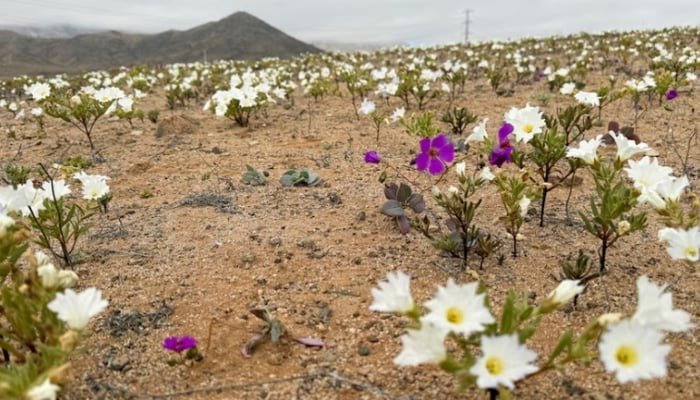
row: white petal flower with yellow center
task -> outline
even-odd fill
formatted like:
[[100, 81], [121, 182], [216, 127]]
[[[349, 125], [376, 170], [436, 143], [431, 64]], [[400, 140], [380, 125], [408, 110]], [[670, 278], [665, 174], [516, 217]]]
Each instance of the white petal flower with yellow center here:
[[379, 288], [373, 288], [371, 292], [374, 298], [373, 302], [369, 307], [371, 311], [388, 312], [394, 312], [405, 313], [414, 309], [415, 305], [410, 290], [410, 277], [402, 272], [387, 273], [386, 281], [379, 282]]
[[422, 364], [430, 364], [439, 363], [447, 358], [446, 350], [444, 345], [445, 331], [442, 329], [430, 323], [423, 323], [420, 329], [408, 329], [407, 332], [401, 339], [403, 346], [402, 350], [398, 356], [394, 359], [394, 363], [400, 366], [416, 366]]
[[671, 246], [666, 249], [671, 258], [677, 260], [687, 260], [692, 262], [696, 262], [700, 260], [700, 227], [694, 227], [687, 230], [668, 228], [661, 229], [658, 234], [659, 239], [666, 242]]
[[70, 329], [83, 330], [91, 318], [104, 310], [108, 304], [106, 300], [102, 299], [100, 291], [94, 288], [89, 288], [79, 294], [70, 289], [66, 289], [63, 293], [58, 293], [55, 299], [48, 304], [49, 309], [57, 314], [59, 319], [66, 323]]
[[539, 370], [537, 366], [532, 364], [537, 358], [537, 354], [520, 343], [517, 334], [500, 336], [481, 336], [481, 351], [483, 355], [477, 359], [475, 364], [468, 371], [477, 378], [477, 387], [484, 389], [491, 388], [495, 389], [502, 386], [512, 389], [517, 381]]
[[661, 331], [678, 332], [683, 332], [693, 327], [688, 313], [682, 310], [673, 310], [672, 294], [665, 291], [666, 285], [660, 286], [655, 284], [649, 280], [647, 276], [642, 276], [637, 279], [638, 299], [638, 303], [636, 311], [632, 318], [632, 320], [641, 324]]
[[505, 121], [513, 126], [516, 141], [528, 143], [536, 134], [540, 134], [546, 126], [546, 123], [540, 111], [537, 107], [533, 107], [528, 104], [522, 109], [512, 108], [505, 116]]
[[609, 325], [607, 330], [602, 335], [598, 346], [601, 360], [607, 371], [616, 374], [616, 379], [621, 383], [633, 382], [642, 379], [648, 379], [666, 376], [666, 357], [671, 349], [670, 345], [662, 344], [663, 334], [659, 331], [636, 322], [628, 320], [619, 323]]
[[452, 332], [466, 336], [472, 333], [484, 331], [486, 325], [494, 323], [494, 318], [485, 304], [485, 293], [477, 294], [478, 284], [474, 282], [462, 285], [458, 285], [450, 278], [446, 287], [439, 287], [435, 296], [424, 304], [431, 311], [420, 320], [425, 323], [431, 323], [447, 332]]

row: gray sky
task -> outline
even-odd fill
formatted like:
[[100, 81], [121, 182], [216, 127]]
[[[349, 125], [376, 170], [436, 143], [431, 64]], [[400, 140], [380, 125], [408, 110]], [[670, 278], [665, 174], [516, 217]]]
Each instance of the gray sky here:
[[308, 41], [365, 42], [406, 42], [414, 44], [448, 43], [462, 40], [464, 36], [464, 10], [469, 7], [472, 11], [471, 38], [478, 40], [592, 31], [662, 27], [674, 25], [700, 25], [700, 0], [473, 0], [467, 1], [443, 0], [186, 0], [0, 0], [0, 25], [41, 26], [66, 23], [89, 27], [151, 33], [169, 29], [187, 29], [209, 21], [217, 20], [237, 11], [247, 11], [297, 38]]

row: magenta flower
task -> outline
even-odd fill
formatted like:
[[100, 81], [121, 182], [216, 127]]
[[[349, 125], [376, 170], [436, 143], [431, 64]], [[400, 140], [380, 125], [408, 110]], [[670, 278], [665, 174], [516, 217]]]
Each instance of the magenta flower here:
[[676, 89], [669, 89], [665, 95], [666, 100], [670, 101], [674, 99], [678, 96], [678, 93]]
[[432, 138], [424, 138], [419, 142], [421, 151], [416, 158], [416, 164], [419, 171], [427, 171], [432, 175], [438, 175], [442, 173], [446, 170], [446, 165], [450, 163], [454, 160], [454, 146], [449, 140], [445, 134], [440, 134]]
[[510, 144], [508, 136], [513, 132], [514, 128], [510, 123], [505, 123], [500, 129], [498, 135], [499, 140], [495, 147], [493, 148], [489, 158], [490, 165], [496, 165], [500, 167], [505, 163], [511, 161], [513, 149]]
[[197, 341], [194, 337], [188, 336], [173, 336], [165, 339], [162, 345], [164, 349], [175, 352], [180, 353], [183, 351], [192, 349], [197, 347]]
[[372, 164], [378, 164], [381, 162], [381, 158], [380, 154], [375, 151], [369, 151], [365, 153], [364, 159], [365, 163]]

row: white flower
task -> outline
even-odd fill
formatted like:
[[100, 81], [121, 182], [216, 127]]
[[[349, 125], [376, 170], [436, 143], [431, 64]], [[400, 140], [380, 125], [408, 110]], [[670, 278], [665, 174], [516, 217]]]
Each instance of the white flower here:
[[42, 286], [49, 288], [57, 287], [58, 281], [58, 271], [55, 266], [51, 263], [45, 263], [47, 264], [40, 265], [37, 269], [37, 273], [40, 278]]
[[574, 95], [574, 97], [578, 103], [595, 107], [599, 106], [600, 100], [598, 94], [594, 92], [590, 92], [580, 91]]
[[547, 299], [557, 304], [563, 304], [567, 303], [572, 300], [575, 296], [580, 294], [586, 287], [580, 285], [580, 280], [562, 280], [559, 284], [549, 295]]
[[495, 177], [495, 176], [491, 171], [489, 167], [490, 166], [486, 166], [484, 167], [483, 167], [480, 173], [480, 178], [486, 181], [492, 181]]
[[520, 215], [524, 218], [527, 214], [528, 209], [531, 202], [531, 200], [526, 196], [522, 196], [518, 203], [520, 211]]
[[51, 181], [45, 181], [42, 185], [42, 189], [45, 193], [45, 197], [50, 199], [55, 196], [55, 199], [58, 200], [65, 196], [71, 193], [70, 189], [66, 184], [64, 180], [60, 180], [56, 181], [53, 181], [53, 186]]
[[657, 159], [646, 156], [639, 161], [629, 160], [628, 162], [629, 168], [624, 168], [628, 175], [634, 182], [634, 187], [641, 191], [641, 195], [638, 199], [639, 203], [649, 202], [658, 206], [659, 202], [663, 202], [656, 190], [657, 186], [662, 182], [670, 179], [672, 171], [671, 167], [660, 166]]
[[599, 346], [600, 357], [607, 371], [615, 373], [617, 380], [621, 383], [633, 382], [642, 379], [648, 379], [666, 376], [666, 357], [671, 349], [670, 345], [662, 344], [663, 334], [655, 329], [647, 327], [633, 321], [623, 321], [617, 324], [609, 325], [607, 330], [602, 334]]
[[455, 169], [458, 176], [460, 177], [464, 177], [466, 173], [466, 162], [463, 161], [455, 165]]
[[602, 143], [602, 135], [599, 135], [595, 138], [587, 141], [583, 139], [579, 144], [579, 148], [569, 148], [567, 151], [566, 156], [570, 158], [577, 158], [583, 160], [587, 164], [592, 165], [597, 161], [598, 157], [597, 150]]
[[376, 108], [375, 103], [365, 98], [362, 103], [359, 109], [361, 113], [366, 115], [370, 114], [374, 112]]
[[515, 382], [540, 369], [532, 363], [537, 359], [537, 354], [520, 343], [517, 334], [499, 336], [481, 336], [481, 351], [483, 355], [477, 359], [475, 365], [470, 368], [469, 372], [477, 377], [477, 386], [483, 389], [503, 386], [512, 389]]
[[679, 178], [671, 177], [670, 179], [660, 182], [657, 186], [655, 192], [664, 200], [663, 204], [656, 208], [666, 209], [666, 203], [669, 201], [678, 201], [680, 197], [684, 192], [685, 188], [689, 186], [689, 182], [686, 175]]
[[435, 296], [424, 305], [431, 311], [421, 319], [425, 323], [431, 323], [447, 332], [449, 331], [467, 336], [475, 332], [480, 332], [484, 330], [486, 325], [496, 322], [485, 304], [485, 293], [477, 294], [478, 284], [474, 282], [463, 285], [457, 285], [450, 277], [446, 287], [439, 287]]
[[661, 229], [658, 234], [659, 240], [667, 242], [671, 246], [666, 249], [673, 260], [687, 260], [693, 262], [700, 260], [700, 227], [696, 226], [687, 230], [668, 228]]
[[25, 398], [29, 400], [56, 400], [57, 396], [57, 393], [60, 389], [60, 387], [51, 383], [47, 377], [41, 385], [35, 386], [33, 387], [25, 393]]
[[120, 98], [117, 102], [118, 106], [125, 112], [130, 112], [133, 110], [133, 106], [134, 102], [133, 98], [127, 96], [127, 97]]
[[405, 113], [405, 109], [404, 107], [400, 107], [400, 108], [395, 109], [393, 113], [390, 117], [390, 121], [393, 123], [398, 121], [404, 117]]
[[522, 141], [528, 143], [534, 135], [542, 133], [546, 125], [545, 121], [542, 114], [537, 107], [533, 107], [528, 104], [522, 109], [512, 108], [505, 116], [505, 121], [513, 126], [515, 137], [518, 142]]
[[435, 325], [428, 323], [424, 323], [419, 330], [412, 329], [408, 329], [407, 333], [401, 339], [403, 346], [402, 350], [398, 356], [394, 359], [394, 363], [400, 366], [415, 366], [428, 363], [438, 363], [446, 359], [447, 355], [444, 343], [445, 331]]
[[73, 175], [73, 178], [79, 180], [82, 184], [82, 188], [83, 198], [87, 200], [99, 200], [109, 193], [110, 189], [106, 182], [110, 178], [105, 176], [95, 175], [88, 175], [81, 171]]
[[36, 118], [41, 117], [43, 114], [43, 109], [40, 107], [36, 107], [31, 109], [31, 114]]
[[573, 93], [576, 89], [576, 84], [572, 82], [568, 82], [570, 83], [565, 83], [560, 89], [560, 93], [564, 95], [569, 95]]
[[109, 303], [101, 298], [101, 291], [94, 288], [89, 288], [78, 294], [71, 289], [67, 289], [62, 293], [58, 293], [55, 299], [51, 301], [48, 305], [49, 310], [55, 312], [61, 320], [67, 324], [70, 329], [81, 330], [87, 325], [89, 319], [103, 311]]
[[650, 150], [649, 146], [645, 143], [636, 144], [636, 142], [632, 140], [627, 139], [623, 134], [617, 134], [613, 131], [610, 131], [609, 134], [614, 140], [617, 147], [617, 159], [623, 162], [626, 161], [632, 157], [637, 154], [644, 154]]
[[637, 281], [638, 297], [638, 303], [636, 311], [632, 318], [632, 320], [642, 325], [662, 331], [681, 332], [691, 329], [693, 325], [690, 321], [690, 315], [686, 312], [682, 310], [673, 310], [672, 297], [671, 293], [665, 292], [666, 285], [659, 286], [650, 281], [646, 276], [640, 276]]
[[386, 280], [378, 283], [379, 288], [373, 288], [372, 293], [374, 300], [372, 304], [369, 308], [373, 311], [388, 312], [396, 312], [405, 313], [413, 310], [415, 305], [410, 290], [410, 277], [402, 272], [388, 273]]
[[473, 130], [471, 134], [465, 139], [465, 143], [468, 143], [472, 141], [478, 142], [482, 142], [486, 139], [487, 135], [486, 126], [488, 118], [483, 119]]
[[51, 93], [51, 88], [49, 84], [45, 83], [36, 83], [26, 88], [27, 93], [31, 95], [34, 101], [38, 102], [48, 97]]

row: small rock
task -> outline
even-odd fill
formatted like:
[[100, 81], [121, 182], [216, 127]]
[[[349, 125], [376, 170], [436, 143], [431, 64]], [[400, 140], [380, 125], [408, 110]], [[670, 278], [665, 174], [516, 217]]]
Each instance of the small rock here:
[[363, 344], [360, 344], [358, 348], [358, 354], [361, 356], [368, 356], [370, 353], [370, 348]]

